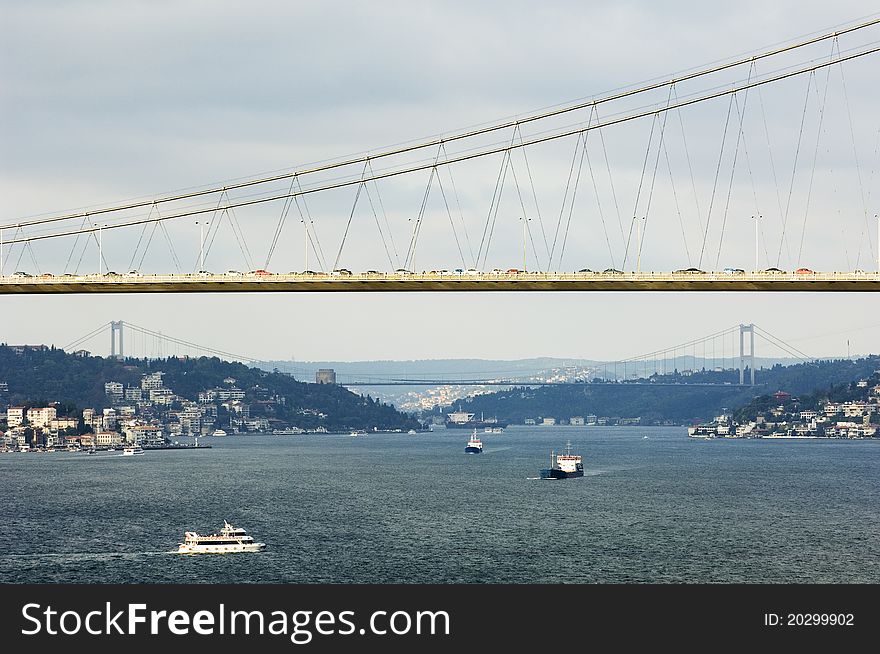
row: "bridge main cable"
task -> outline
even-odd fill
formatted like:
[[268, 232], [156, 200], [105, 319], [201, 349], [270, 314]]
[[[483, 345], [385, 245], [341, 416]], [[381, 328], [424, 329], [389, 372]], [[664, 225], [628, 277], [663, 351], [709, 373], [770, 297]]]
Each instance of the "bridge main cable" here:
[[[810, 72], [880, 52], [879, 46], [820, 63], [811, 63], [803, 67], [773, 76], [670, 104], [654, 108], [604, 122], [535, 138], [431, 163], [320, 186], [287, 193], [229, 204], [219, 208], [225, 210], [280, 200], [364, 183], [460, 162], [571, 136], [692, 105]], [[5, 240], [5, 244], [27, 243], [47, 239], [121, 228], [215, 212], [218, 208], [212, 207], [193, 210], [153, 218], [137, 219], [119, 223], [32, 236], [21, 237]], [[8, 226], [21, 228], [21, 224]], [[7, 228], [0, 225], [0, 230]]]
[[[384, 158], [474, 137], [618, 100], [701, 77], [801, 48], [880, 24], [880, 18], [875, 18], [846, 28], [840, 29], [784, 46], [661, 81], [648, 84], [609, 95], [487, 126], [433, 139], [327, 164], [191, 192], [172, 195], [141, 201], [56, 216], [26, 220], [0, 225], [0, 230], [52, 223], [153, 206], [160, 204], [194, 198], [284, 180]], [[278, 197], [292, 197], [299, 194]]]

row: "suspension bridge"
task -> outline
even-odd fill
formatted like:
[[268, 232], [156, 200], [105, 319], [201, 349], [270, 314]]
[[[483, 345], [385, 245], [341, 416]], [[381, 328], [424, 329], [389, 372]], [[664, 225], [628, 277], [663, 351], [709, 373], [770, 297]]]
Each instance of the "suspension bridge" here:
[[[801, 363], [815, 360], [795, 347], [754, 324], [740, 324], [702, 337], [659, 350], [612, 362], [592, 362], [563, 371], [543, 369], [526, 374], [522, 371], [497, 372], [495, 376], [468, 377], [463, 375], [437, 375], [428, 377], [396, 373], [381, 375], [371, 373], [336, 375], [333, 383], [348, 387], [407, 386], [537, 386], [597, 384], [671, 386], [739, 387], [760, 385], [756, 381], [756, 336], [774, 351]], [[122, 320], [106, 323], [61, 348], [72, 353], [81, 352], [84, 345], [109, 337], [109, 356], [116, 359], [135, 358], [158, 359], [183, 356], [205, 356], [238, 361], [259, 367], [269, 363], [246, 356], [198, 344]], [[305, 381], [315, 373], [309, 369], [279, 371], [288, 374]], [[125, 349], [126, 341], [129, 346], [127, 355]]]
[[646, 83], [474, 127], [341, 158], [165, 194], [50, 215], [5, 218], [0, 224], [0, 294], [129, 293], [522, 291], [880, 291], [880, 221], [875, 210], [880, 131], [875, 105], [855, 102], [852, 89], [877, 87], [880, 18], [872, 18]]

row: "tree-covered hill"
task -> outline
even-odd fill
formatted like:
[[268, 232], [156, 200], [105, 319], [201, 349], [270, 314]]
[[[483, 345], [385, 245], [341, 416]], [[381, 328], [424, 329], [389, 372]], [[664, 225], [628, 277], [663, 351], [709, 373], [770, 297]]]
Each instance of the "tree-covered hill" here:
[[[286, 374], [252, 368], [240, 363], [223, 361], [217, 358], [173, 358], [154, 360], [132, 359], [119, 360], [90, 356], [76, 356], [56, 348], [36, 349], [0, 345], [0, 382], [5, 382], [8, 390], [0, 394], [0, 403], [9, 405], [26, 404], [33, 406], [54, 401], [79, 408], [90, 407], [100, 409], [110, 405], [103, 386], [107, 382], [119, 382], [127, 386], [139, 386], [143, 374], [164, 371], [163, 383], [177, 395], [195, 401], [200, 391], [224, 386], [224, 379], [233, 378], [236, 387], [244, 390], [253, 415], [279, 419], [306, 428], [323, 426], [330, 430], [353, 429], [403, 429], [418, 428], [418, 421], [391, 406], [351, 392], [338, 385], [303, 383]], [[274, 398], [283, 398], [283, 402], [270, 401]]]
[[[678, 373], [652, 376], [654, 383], [676, 384], [675, 386], [628, 383], [605, 384], [599, 383], [536, 387], [523, 387], [485, 394], [457, 402], [453, 408], [520, 424], [527, 418], [551, 417], [567, 420], [574, 416], [591, 415], [624, 418], [640, 417], [647, 423], [670, 421], [679, 424], [711, 419], [725, 409], [732, 411], [747, 404], [757, 397], [782, 390], [797, 396], [822, 392], [857, 379], [868, 378], [880, 367], [880, 356], [870, 356], [856, 360], [837, 360], [817, 361], [788, 366], [776, 365], [771, 368], [756, 370], [756, 387], [738, 387], [738, 371], [700, 371], [684, 377]], [[697, 386], [696, 383], [716, 383], [720, 386]]]

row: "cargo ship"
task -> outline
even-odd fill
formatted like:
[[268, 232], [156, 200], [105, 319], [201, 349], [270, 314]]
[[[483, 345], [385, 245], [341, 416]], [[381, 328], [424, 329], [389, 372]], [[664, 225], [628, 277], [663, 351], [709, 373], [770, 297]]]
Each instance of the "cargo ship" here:
[[564, 454], [556, 454], [551, 450], [550, 463], [550, 468], [540, 470], [540, 479], [563, 479], [575, 477], [584, 477], [582, 459], [581, 455], [571, 455], [571, 443], [568, 441]]
[[476, 428], [474, 431], [465, 448], [465, 453], [470, 454], [479, 454], [483, 452], [483, 446], [481, 440], [478, 438]]
[[474, 429], [497, 428], [503, 429], [508, 426], [508, 423], [499, 421], [495, 418], [484, 419], [481, 413], [481, 419], [476, 420], [474, 413], [459, 411], [448, 413], [445, 423], [446, 428]]

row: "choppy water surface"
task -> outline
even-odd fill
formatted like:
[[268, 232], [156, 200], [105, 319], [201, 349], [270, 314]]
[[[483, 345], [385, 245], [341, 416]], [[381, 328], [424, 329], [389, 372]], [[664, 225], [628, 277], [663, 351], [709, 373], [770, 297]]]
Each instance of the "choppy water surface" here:
[[[196, 451], [152, 451], [138, 457], [57, 453], [0, 455], [0, 476], [4, 490], [0, 513], [5, 535], [0, 558], [0, 582], [203, 583], [407, 583], [880, 582], [876, 544], [880, 541], [880, 441], [693, 440], [683, 428], [511, 427], [502, 434], [481, 434], [485, 449], [482, 455], [465, 455], [466, 430], [443, 430], [417, 435], [232, 436], [210, 439], [214, 448]], [[187, 529], [207, 533], [219, 530], [225, 518], [269, 545], [263, 553], [194, 557], [171, 555]], [[533, 478], [548, 463], [550, 448], [560, 449], [568, 439], [584, 458], [586, 477], [545, 482]]]

